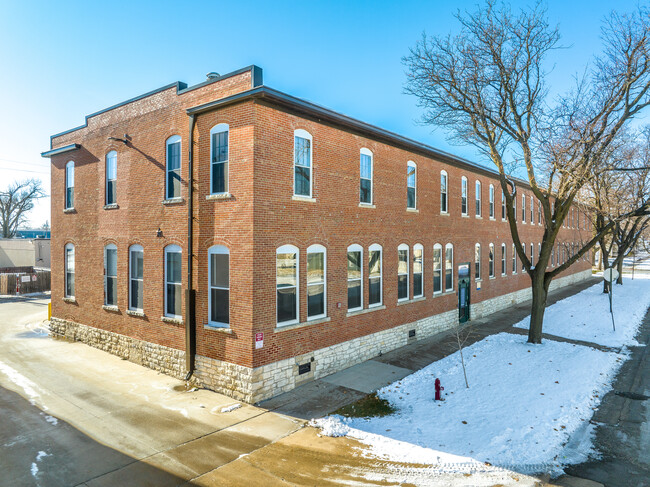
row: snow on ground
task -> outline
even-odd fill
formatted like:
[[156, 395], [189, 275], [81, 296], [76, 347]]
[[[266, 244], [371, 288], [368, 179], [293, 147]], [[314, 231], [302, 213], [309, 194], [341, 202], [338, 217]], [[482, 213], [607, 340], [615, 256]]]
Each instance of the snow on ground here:
[[[628, 345], [638, 345], [634, 337], [650, 303], [650, 275], [638, 273], [633, 281], [628, 275], [624, 275], [624, 284], [615, 286], [613, 290], [613, 306], [616, 331], [613, 331], [612, 320], [609, 310], [609, 296], [602, 292], [603, 286], [601, 282], [573, 296], [567, 298], [547, 308], [545, 313], [543, 329], [545, 333], [572, 339], [585, 341], [616, 348]], [[519, 328], [528, 329], [531, 321], [528, 317], [514, 326]]]
[[[588, 347], [547, 340], [543, 346], [530, 346], [524, 336], [502, 333], [478, 342], [464, 350], [470, 389], [465, 387], [459, 353], [453, 354], [377, 392], [379, 396], [389, 401], [398, 411], [395, 415], [366, 419], [335, 416], [314, 421], [315, 425], [324, 427], [323, 433], [337, 435], [347, 434], [371, 446], [373, 454], [396, 461], [427, 464], [446, 464], [450, 470], [471, 468], [476, 461], [486, 462], [523, 473], [555, 472], [570, 459], [583, 459], [590, 453], [591, 441], [578, 442], [578, 451], [562, 452], [572, 433], [583, 429], [626, 355], [596, 350]], [[440, 378], [445, 389], [444, 402], [433, 402], [435, 378]]]

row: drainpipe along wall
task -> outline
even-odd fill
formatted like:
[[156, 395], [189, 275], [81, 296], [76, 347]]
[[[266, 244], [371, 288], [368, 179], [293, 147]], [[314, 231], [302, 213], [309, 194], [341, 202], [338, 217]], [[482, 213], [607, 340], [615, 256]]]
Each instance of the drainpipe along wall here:
[[195, 300], [196, 292], [193, 288], [193, 137], [195, 125], [195, 115], [191, 114], [189, 123], [188, 164], [188, 222], [187, 226], [188, 230], [187, 241], [187, 288], [185, 292], [185, 306], [186, 370], [187, 372], [185, 380], [189, 380], [194, 370], [194, 364], [196, 349], [195, 305]]

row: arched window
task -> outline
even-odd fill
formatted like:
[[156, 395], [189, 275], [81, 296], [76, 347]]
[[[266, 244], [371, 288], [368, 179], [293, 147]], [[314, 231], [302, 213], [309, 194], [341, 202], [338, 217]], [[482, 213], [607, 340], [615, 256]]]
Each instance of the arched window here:
[[327, 295], [326, 274], [327, 265], [326, 258], [326, 248], [321, 245], [314, 244], [307, 248], [307, 319], [310, 320], [326, 317], [327, 313], [327, 308], [326, 299]]
[[490, 243], [489, 246], [489, 278], [494, 278], [495, 276], [495, 254], [494, 256], [495, 251], [494, 244]]
[[442, 244], [434, 244], [433, 251], [433, 294], [442, 293]]
[[360, 203], [365, 204], [372, 204], [373, 200], [373, 154], [368, 148], [362, 148], [360, 151]]
[[530, 248], [530, 261], [531, 267], [534, 267], [534, 245], [531, 241]]
[[481, 215], [481, 185], [480, 181], [477, 180], [475, 184], [475, 196], [476, 202], [475, 206], [476, 210], [476, 217], [480, 217]]
[[475, 279], [480, 281], [481, 277], [481, 247], [479, 243], [475, 243]]
[[104, 304], [108, 306], [117, 306], [117, 247], [113, 244], [105, 245], [104, 252], [104, 298], [105, 296]]
[[505, 276], [507, 271], [506, 266], [506, 246], [504, 242], [501, 247], [501, 276]]
[[462, 176], [461, 181], [461, 214], [466, 217], [468, 213], [468, 209], [467, 190], [468, 192], [467, 178], [464, 176]]
[[448, 177], [447, 172], [443, 170], [441, 173], [441, 189], [440, 212], [442, 213], [448, 213]]
[[358, 310], [363, 308], [363, 259], [363, 249], [360, 245], [355, 244], [348, 246], [347, 253], [347, 265], [348, 297], [348, 312]]
[[229, 302], [230, 287], [229, 278], [229, 248], [219, 245], [214, 245], [208, 249], [209, 267], [209, 306], [208, 304], [209, 325], [220, 327], [229, 327], [230, 323], [229, 314], [230, 309]]
[[416, 208], [417, 200], [416, 202], [417, 193], [416, 189], [417, 185], [417, 169], [416, 164], [412, 161], [408, 161], [407, 166], [407, 208], [414, 209]]
[[538, 225], [541, 225], [542, 209], [541, 201], [538, 200]]
[[278, 326], [296, 323], [299, 321], [299, 282], [298, 277], [299, 251], [297, 247], [290, 245], [280, 246], [276, 251], [276, 271], [277, 311], [277, 320]]
[[398, 277], [397, 281], [398, 295], [398, 301], [409, 300], [409, 246], [405, 244], [400, 244], [398, 247]]
[[501, 211], [502, 221], [505, 221], [506, 219], [506, 203], [505, 194], [502, 189], [502, 200]]
[[143, 247], [139, 245], [132, 245], [129, 249], [129, 309], [133, 311], [137, 311], [141, 312], [143, 309]]
[[165, 304], [165, 316], [173, 318], [180, 319], [182, 314], [181, 305], [181, 298], [182, 294], [181, 285], [182, 261], [182, 252], [181, 247], [174, 245], [169, 245], [164, 249], [165, 261]]
[[210, 145], [211, 161], [210, 182], [211, 194], [223, 194], [228, 193], [229, 189], [229, 124], [221, 123], [210, 129]]
[[489, 218], [494, 220], [495, 216], [495, 210], [494, 205], [495, 207], [494, 194], [494, 187], [491, 183], [489, 186]]
[[106, 156], [106, 196], [105, 200], [107, 205], [112, 205], [116, 204], [116, 189], [117, 167], [117, 151], [110, 151]]
[[516, 195], [514, 195], [512, 196], [513, 212], [513, 216], [515, 221], [516, 221], [517, 213], [517, 200]]
[[66, 189], [65, 194], [65, 209], [70, 209], [74, 208], [74, 171], [75, 173], [74, 161], [70, 161], [66, 164], [65, 179], [65, 185]]
[[516, 247], [514, 243], [512, 245], [512, 273], [515, 274], [517, 273], [517, 258]]
[[424, 267], [423, 254], [423, 249], [424, 249], [422, 244], [415, 244], [413, 248], [413, 297], [415, 298], [424, 296], [423, 283], [423, 271]]
[[305, 130], [299, 129], [294, 131], [294, 196], [312, 197], [313, 178], [312, 171], [312, 136]]
[[65, 277], [65, 287], [64, 285], [65, 292], [64, 297], [69, 298], [75, 298], [75, 248], [73, 244], [69, 243], [65, 245], [64, 251], [64, 255]]
[[378, 306], [382, 304], [383, 293], [382, 288], [382, 247], [378, 244], [374, 244], [369, 247], [369, 274], [368, 278], [369, 286], [369, 307]]
[[453, 244], [447, 244], [445, 248], [445, 281], [446, 291], [450, 291], [453, 290]]
[[522, 194], [522, 223], [526, 223], [526, 195], [524, 194]]
[[166, 190], [165, 199], [175, 199], [181, 197], [181, 136], [175, 135], [168, 138], [166, 142]]
[[534, 221], [534, 199], [532, 194], [530, 197], [530, 222], [532, 226], [535, 222]]

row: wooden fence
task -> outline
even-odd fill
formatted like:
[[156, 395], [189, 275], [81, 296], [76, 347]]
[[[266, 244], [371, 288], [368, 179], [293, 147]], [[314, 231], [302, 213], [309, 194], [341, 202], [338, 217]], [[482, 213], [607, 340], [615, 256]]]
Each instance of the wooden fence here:
[[34, 293], [48, 291], [51, 289], [51, 274], [49, 270], [34, 270], [31, 272], [17, 272], [0, 274], [0, 295], [18, 295], [30, 293]]

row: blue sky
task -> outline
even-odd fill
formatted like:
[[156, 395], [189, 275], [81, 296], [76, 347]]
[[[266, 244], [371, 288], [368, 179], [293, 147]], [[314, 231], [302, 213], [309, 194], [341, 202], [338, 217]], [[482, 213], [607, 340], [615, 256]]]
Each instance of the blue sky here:
[[[458, 27], [453, 15], [457, 9], [472, 9], [476, 1], [425, 1], [235, 2], [198, 1], [116, 2], [16, 1], [0, 0], [0, 173], [0, 188], [12, 180], [39, 177], [49, 193], [49, 160], [40, 158], [40, 152], [49, 148], [49, 135], [83, 124], [85, 115], [178, 80], [193, 84], [203, 81], [208, 71], [226, 73], [254, 63], [263, 68], [265, 84], [389, 130], [479, 162], [473, 148], [449, 145], [443, 132], [416, 123], [421, 113], [412, 97], [403, 94], [404, 70], [401, 59], [425, 31], [430, 35], [447, 33]], [[549, 21], [559, 25], [565, 49], [553, 52], [552, 88], [558, 93], [570, 88], [574, 74], [581, 72], [599, 48], [600, 22], [614, 4], [610, 1], [548, 1]], [[31, 214], [32, 224], [39, 226], [50, 219], [49, 199], [43, 199]], [[635, 9], [637, 1], [618, 0], [615, 5], [620, 12]], [[513, 6], [526, 5], [530, 2], [512, 2]]]

